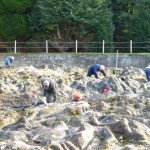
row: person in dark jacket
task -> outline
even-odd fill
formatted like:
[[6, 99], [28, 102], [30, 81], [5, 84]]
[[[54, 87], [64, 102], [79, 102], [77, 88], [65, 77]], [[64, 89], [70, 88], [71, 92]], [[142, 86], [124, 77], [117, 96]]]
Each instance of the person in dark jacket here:
[[146, 73], [147, 82], [149, 82], [150, 84], [150, 65], [149, 65], [144, 69], [145, 75]]
[[44, 89], [43, 96], [47, 98], [46, 99], [47, 103], [56, 102], [56, 95], [57, 97], [56, 89], [56, 85], [54, 80], [49, 78], [42, 78], [41, 81], [42, 86]]
[[5, 58], [5, 67], [8, 67], [6, 68], [11, 67], [13, 66], [14, 58], [13, 56], [9, 56]]
[[91, 66], [88, 70], [87, 76], [90, 77], [92, 75], [96, 76], [95, 77], [95, 78], [99, 78], [98, 73], [99, 72], [101, 72], [107, 79], [107, 76], [105, 70], [105, 66], [103, 65], [97, 64], [95, 64]]

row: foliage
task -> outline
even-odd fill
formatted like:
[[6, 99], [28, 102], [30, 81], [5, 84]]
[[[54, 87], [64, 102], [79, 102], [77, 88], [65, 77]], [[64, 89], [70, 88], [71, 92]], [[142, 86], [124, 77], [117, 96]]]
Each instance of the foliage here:
[[31, 7], [33, 4], [33, 2], [36, 0], [18, 0], [20, 1], [16, 0], [1, 0], [0, 3], [0, 14], [6, 13], [4, 14], [11, 13], [22, 13], [26, 11], [27, 11], [27, 9]]
[[[135, 42], [135, 47], [141, 47], [141, 49], [135, 49], [136, 52], [150, 52], [149, 48], [147, 47], [150, 47], [150, 43], [148, 45], [148, 42], [150, 42], [150, 5], [150, 1], [144, 1], [144, 0], [135, 4], [134, 8], [133, 9], [132, 15], [129, 16], [130, 23], [129, 24], [128, 34], [128, 38], [132, 39], [134, 41], [139, 43], [136, 43]], [[142, 41], [147, 42], [145, 43], [140, 43]]]
[[16, 15], [4, 15], [0, 16], [0, 38], [7, 41], [15, 41], [13, 40], [17, 39], [18, 36], [22, 36], [22, 35], [26, 34], [27, 30], [27, 26], [26, 17], [22, 15], [14, 14]]
[[0, 3], [0, 30], [0, 39], [4, 41], [13, 41], [19, 39], [19, 37], [25, 37], [28, 31], [27, 23], [27, 19], [26, 15], [29, 9], [33, 4], [35, 0], [19, 0], [21, 1], [15, 0], [1, 0]]
[[[83, 0], [20, 0], [0, 0], [0, 40], [5, 41], [24, 40], [27, 38], [31, 41], [43, 41], [47, 40], [52, 41], [58, 41], [57, 45], [59, 46], [59, 42], [75, 42], [77, 39], [81, 44], [81, 49], [81, 53], [83, 48], [88, 52], [98, 52], [102, 45], [102, 41], [105, 40], [105, 44], [106, 52], [112, 52], [113, 48], [113, 41], [115, 41], [116, 50], [119, 50], [119, 52], [129, 52], [129, 41], [132, 40], [133, 42], [133, 52], [149, 52], [150, 42], [150, 0]], [[88, 44], [91, 42], [96, 42], [93, 44]], [[89, 46], [94, 48], [85, 48]], [[125, 47], [120, 49], [119, 47]], [[140, 49], [136, 47], [141, 47]]]
[[[141, 1], [139, 0], [123, 0], [125, 1], [117, 0], [112, 0], [112, 7], [114, 16], [113, 17], [113, 21], [115, 25], [114, 40], [114, 41], [119, 42], [129, 42], [131, 39], [134, 43], [133, 47], [140, 47], [142, 49], [137, 48], [133, 48], [134, 52], [142, 52], [143, 50], [147, 53], [148, 49], [143, 49], [142, 47], [147, 47], [148, 46], [146, 43], [144, 44], [140, 44], [139, 42], [146, 42], [150, 41], [149, 37], [150, 31], [150, 7], [150, 1], [146, 0]], [[121, 47], [127, 47], [127, 44], [123, 45], [124, 44], [119, 44], [116, 46]], [[127, 52], [128, 49], [125, 49], [125, 48], [120, 51], [122, 52]]]
[[80, 41], [98, 41], [102, 42], [102, 40], [111, 41], [113, 40], [113, 30], [114, 30], [112, 22], [112, 15], [110, 7], [109, 9], [110, 1], [108, 0], [56, 0], [58, 1], [52, 0], [37, 0], [37, 1], [32, 12], [29, 17], [29, 20], [30, 30], [33, 33], [37, 32], [42, 34], [45, 33], [50, 36], [50, 40], [53, 41], [57, 39], [57, 40], [68, 41], [74, 41], [77, 39]]

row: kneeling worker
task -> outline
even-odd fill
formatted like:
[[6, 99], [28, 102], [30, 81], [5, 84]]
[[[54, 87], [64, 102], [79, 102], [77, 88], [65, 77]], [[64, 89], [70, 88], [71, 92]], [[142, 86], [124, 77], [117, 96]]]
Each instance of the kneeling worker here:
[[14, 58], [13, 56], [9, 56], [5, 58], [5, 67], [8, 67], [6, 68], [11, 67], [13, 66]]
[[105, 70], [105, 66], [104, 65], [96, 64], [95, 64], [91, 66], [88, 71], [87, 75], [89, 78], [92, 74], [93, 76], [94, 74], [95, 78], [99, 78], [98, 75], [98, 71], [100, 71], [107, 79], [108, 77], [106, 74]]
[[42, 86], [44, 89], [43, 96], [46, 97], [47, 104], [48, 103], [56, 102], [56, 94], [57, 96], [56, 89], [56, 85], [54, 80], [49, 78], [42, 78], [41, 81]]

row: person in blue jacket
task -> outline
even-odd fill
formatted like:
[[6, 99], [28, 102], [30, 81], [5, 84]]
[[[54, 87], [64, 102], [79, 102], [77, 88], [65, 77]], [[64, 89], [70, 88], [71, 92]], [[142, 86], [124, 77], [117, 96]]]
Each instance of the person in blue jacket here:
[[150, 64], [144, 69], [145, 75], [146, 73], [147, 82], [149, 82], [150, 84]]
[[5, 67], [9, 67], [13, 66], [14, 58], [13, 56], [9, 56], [5, 58]]
[[96, 77], [94, 78], [99, 78], [98, 73], [99, 72], [101, 72], [107, 79], [107, 76], [105, 70], [105, 66], [103, 65], [97, 64], [95, 64], [91, 66], [88, 70], [87, 77], [91, 77], [89, 76], [93, 75]]

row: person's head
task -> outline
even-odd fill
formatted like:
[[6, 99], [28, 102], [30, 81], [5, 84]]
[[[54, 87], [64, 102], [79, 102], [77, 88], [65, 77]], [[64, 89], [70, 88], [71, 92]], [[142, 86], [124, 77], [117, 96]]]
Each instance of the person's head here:
[[105, 70], [105, 66], [104, 65], [100, 65], [100, 69], [99, 67], [100, 70]]
[[49, 83], [48, 79], [47, 81], [46, 79], [43, 83], [43, 85], [44, 89], [48, 89], [50, 84]]
[[14, 58], [14, 57], [12, 56], [10, 57], [13, 62]]

